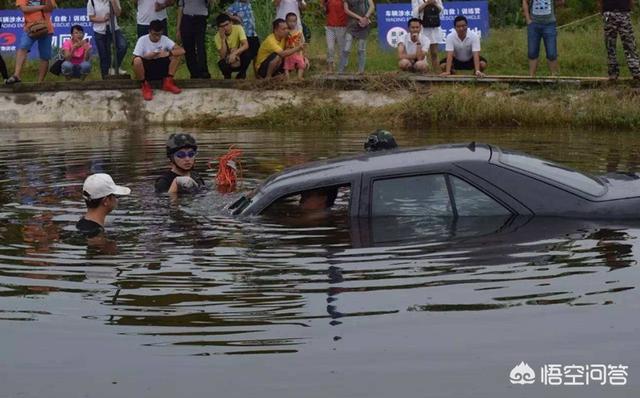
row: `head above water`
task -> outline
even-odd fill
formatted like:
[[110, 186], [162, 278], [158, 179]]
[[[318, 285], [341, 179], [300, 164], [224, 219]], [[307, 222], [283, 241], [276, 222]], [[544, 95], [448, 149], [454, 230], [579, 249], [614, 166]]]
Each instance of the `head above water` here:
[[117, 205], [117, 196], [125, 196], [130, 194], [131, 192], [130, 188], [123, 186], [116, 185], [111, 176], [105, 173], [96, 173], [86, 178], [83, 184], [83, 198], [88, 208], [96, 208], [103, 204], [111, 210]]
[[166, 143], [166, 153], [168, 158], [172, 158], [175, 153], [182, 149], [192, 149], [197, 152], [198, 147], [195, 138], [191, 135], [187, 133], [175, 133], [170, 135]]
[[398, 146], [393, 135], [387, 130], [378, 129], [369, 135], [366, 140], [364, 144], [365, 151], [370, 152], [385, 150], [389, 150], [397, 148]]

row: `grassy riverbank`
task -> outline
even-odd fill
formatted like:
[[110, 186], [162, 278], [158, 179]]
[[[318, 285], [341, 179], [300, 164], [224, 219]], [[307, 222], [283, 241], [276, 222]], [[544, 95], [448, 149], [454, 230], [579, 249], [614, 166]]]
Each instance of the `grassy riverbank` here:
[[640, 128], [640, 90], [625, 86], [616, 86], [600, 89], [547, 88], [526, 90], [503, 87], [483, 87], [464, 85], [438, 86], [407, 91], [405, 97], [393, 104], [380, 107], [375, 110], [352, 106], [344, 106], [335, 101], [335, 93], [321, 92], [315, 99], [296, 106], [289, 105], [278, 107], [256, 117], [219, 120], [205, 120], [185, 124], [202, 126], [214, 124], [221, 127], [232, 126], [302, 129], [316, 128], [321, 131], [342, 128], [357, 127], [394, 129], [398, 127], [424, 129], [432, 127], [526, 127], [599, 128], [621, 130], [634, 130]]
[[[606, 76], [606, 58], [601, 21], [598, 16], [579, 24], [560, 29], [558, 39], [560, 70], [561, 76]], [[526, 52], [526, 30], [522, 28], [507, 27], [507, 28], [492, 29], [489, 36], [484, 39], [482, 53], [489, 61], [488, 75], [526, 75], [528, 71]], [[367, 52], [367, 73], [376, 74], [397, 70], [397, 61], [395, 52], [382, 50], [378, 43], [377, 32], [372, 31], [369, 40]], [[326, 46], [323, 29], [315, 29], [307, 54], [312, 61], [312, 69], [308, 75], [324, 73], [326, 66], [325, 60]], [[209, 26], [208, 39], [208, 48], [209, 68], [214, 78], [222, 78], [217, 67], [217, 55], [211, 42], [214, 32]], [[35, 81], [37, 62], [29, 62], [23, 74], [23, 81]], [[135, 26], [125, 26], [124, 30], [129, 40], [129, 50], [133, 48], [135, 41]], [[93, 61], [94, 67], [88, 79], [100, 79], [97, 56]], [[622, 76], [629, 76], [621, 47], [619, 53]], [[184, 79], [189, 77], [186, 65], [182, 65], [177, 74], [177, 78]], [[544, 61], [540, 63], [539, 76], [548, 76], [548, 70]], [[124, 69], [130, 70], [131, 55], [128, 55], [123, 64]], [[349, 71], [355, 71], [355, 50], [352, 54]], [[47, 81], [65, 80], [48, 73]], [[13, 59], [7, 59], [9, 70], [13, 71]], [[544, 51], [542, 51], [540, 59], [544, 59]], [[248, 75], [253, 79], [253, 72]], [[441, 52], [440, 57], [445, 56]]]

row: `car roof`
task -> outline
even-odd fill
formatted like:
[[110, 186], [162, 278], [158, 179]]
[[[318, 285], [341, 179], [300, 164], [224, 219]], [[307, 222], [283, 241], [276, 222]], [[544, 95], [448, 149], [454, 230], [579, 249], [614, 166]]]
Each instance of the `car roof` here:
[[398, 168], [410, 168], [427, 164], [434, 166], [440, 163], [445, 164], [464, 161], [481, 161], [488, 162], [495, 147], [485, 144], [477, 144], [473, 142], [464, 144], [452, 144], [374, 152], [368, 152], [311, 162], [291, 167], [271, 176], [263, 185], [263, 189], [276, 189], [299, 184], [301, 188], [324, 182], [324, 186], [347, 181], [354, 176], [365, 172], [373, 174], [377, 171]]

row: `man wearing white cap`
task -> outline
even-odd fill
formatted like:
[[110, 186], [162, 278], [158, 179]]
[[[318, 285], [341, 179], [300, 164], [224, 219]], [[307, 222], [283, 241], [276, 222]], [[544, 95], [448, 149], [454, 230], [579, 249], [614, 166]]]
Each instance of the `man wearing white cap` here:
[[87, 209], [86, 213], [76, 224], [77, 230], [90, 238], [98, 235], [104, 231], [104, 227], [106, 216], [117, 207], [118, 200], [118, 196], [130, 195], [131, 190], [127, 187], [116, 185], [109, 174], [101, 173], [97, 173], [86, 178], [83, 185], [83, 196]]

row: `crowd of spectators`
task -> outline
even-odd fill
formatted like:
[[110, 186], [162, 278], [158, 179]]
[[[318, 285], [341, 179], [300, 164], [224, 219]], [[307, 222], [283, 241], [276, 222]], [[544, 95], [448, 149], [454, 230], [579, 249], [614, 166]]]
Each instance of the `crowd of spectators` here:
[[[302, 78], [310, 63], [304, 51], [311, 35], [302, 20], [302, 13], [307, 7], [306, 0], [273, 0], [276, 16], [272, 24], [272, 31], [261, 43], [257, 33], [251, 0], [236, 0], [221, 14], [217, 15], [212, 24], [216, 30], [212, 39], [218, 54], [218, 68], [225, 79], [245, 79], [251, 64], [258, 79], [268, 79], [281, 76]], [[205, 0], [136, 0], [137, 41], [134, 47], [132, 67], [134, 77], [140, 81], [143, 95], [147, 101], [153, 98], [150, 80], [162, 80], [162, 89], [176, 94], [181, 92], [173, 78], [184, 57], [191, 79], [210, 79], [211, 75], [207, 61], [206, 35], [208, 19], [212, 2]], [[438, 50], [443, 38], [440, 16], [443, 9], [442, 0], [412, 0], [412, 18], [408, 21], [407, 32], [397, 46], [398, 68], [402, 71], [450, 76], [460, 70], [469, 70], [478, 77], [484, 77], [489, 62], [481, 55], [480, 37], [468, 27], [468, 20], [463, 16], [454, 17], [454, 30], [444, 38], [446, 56], [438, 62]], [[327, 71], [344, 73], [352, 46], [357, 48], [357, 72], [364, 73], [366, 66], [366, 47], [375, 8], [374, 0], [318, 0], [323, 3], [326, 16], [325, 34]], [[40, 57], [37, 81], [43, 82], [49, 66], [53, 28], [50, 12], [57, 7], [55, 0], [16, 0], [16, 5], [24, 15], [24, 30], [17, 47], [15, 69], [12, 76], [8, 75], [4, 62], [0, 56], [0, 72], [8, 85], [19, 82], [28, 51], [37, 44]], [[102, 78], [127, 74], [121, 65], [130, 46], [117, 23], [122, 11], [119, 0], [87, 0], [87, 15], [92, 24]], [[557, 30], [555, 13], [556, 3], [560, 4], [565, 0], [522, 0], [522, 7], [527, 26], [529, 70], [531, 77], [536, 75], [541, 40], [544, 44], [550, 71], [554, 76], [558, 71]], [[610, 79], [617, 79], [619, 72], [615, 50], [617, 35], [621, 37], [630, 71], [635, 79], [640, 79], [640, 68], [631, 19], [632, 0], [597, 0], [603, 17]], [[68, 78], [85, 78], [91, 71], [91, 43], [85, 39], [82, 26], [73, 25], [70, 38], [62, 44], [59, 58], [61, 74]], [[178, 6], [175, 40], [169, 38], [167, 7]]]

